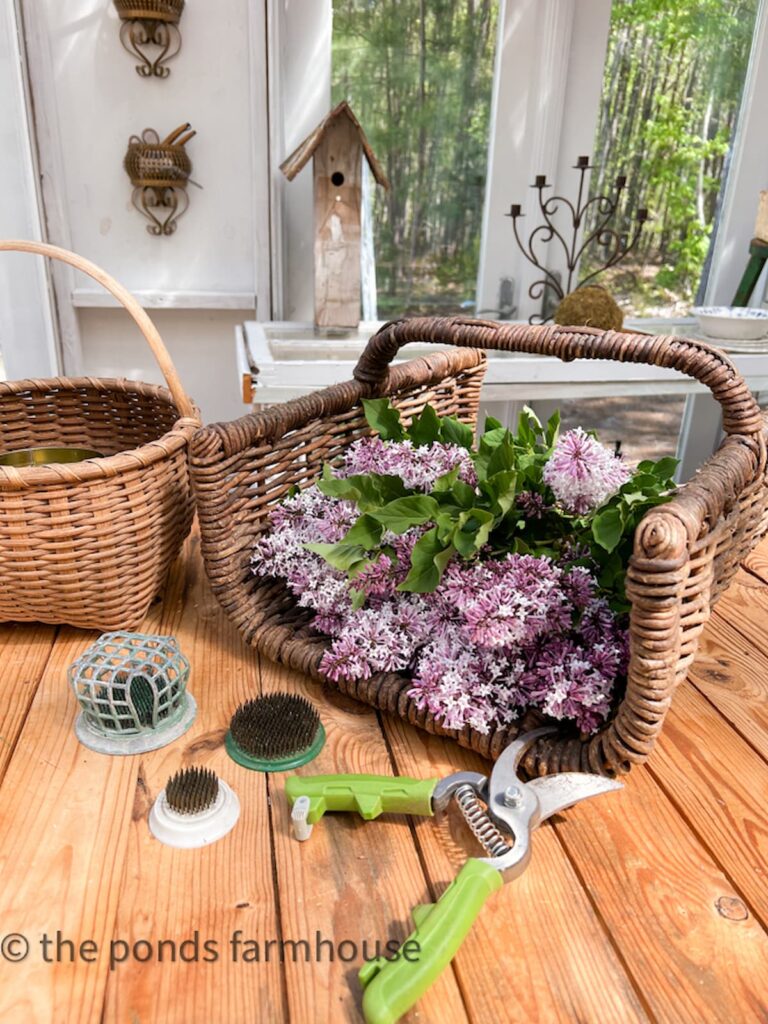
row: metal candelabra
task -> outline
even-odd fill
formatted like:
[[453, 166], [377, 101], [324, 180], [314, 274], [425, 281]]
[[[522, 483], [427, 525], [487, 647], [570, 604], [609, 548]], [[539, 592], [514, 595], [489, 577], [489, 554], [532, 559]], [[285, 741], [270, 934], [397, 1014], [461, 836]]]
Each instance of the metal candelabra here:
[[[544, 191], [552, 187], [547, 181], [545, 175], [537, 175], [532, 188], [537, 190], [539, 211], [544, 221], [531, 232], [527, 244], [520, 237], [518, 222], [524, 215], [519, 204], [512, 204], [507, 216], [511, 217], [516, 241], [525, 258], [543, 275], [533, 282], [528, 290], [529, 297], [535, 300], [542, 299], [550, 288], [559, 300], [571, 292], [578, 265], [585, 250], [594, 242], [608, 250], [607, 257], [598, 268], [579, 281], [576, 287], [580, 287], [623, 259], [637, 244], [644, 225], [649, 218], [648, 209], [638, 208], [636, 215], [636, 226], [632, 234], [610, 226], [618, 211], [627, 182], [626, 175], [617, 175], [612, 195], [601, 195], [585, 198], [585, 179], [587, 172], [593, 169], [588, 156], [579, 156], [574, 167], [579, 173], [578, 195], [575, 204], [563, 196], [553, 195], [545, 198]], [[535, 250], [536, 245], [546, 245], [556, 238], [562, 246], [566, 262], [565, 289], [556, 274], [544, 265]], [[563, 234], [556, 226], [553, 219], [562, 207], [570, 212], [571, 222]], [[594, 227], [579, 241], [579, 232], [590, 213], [596, 217]], [[552, 317], [535, 314], [528, 318], [530, 323], [545, 323]]]

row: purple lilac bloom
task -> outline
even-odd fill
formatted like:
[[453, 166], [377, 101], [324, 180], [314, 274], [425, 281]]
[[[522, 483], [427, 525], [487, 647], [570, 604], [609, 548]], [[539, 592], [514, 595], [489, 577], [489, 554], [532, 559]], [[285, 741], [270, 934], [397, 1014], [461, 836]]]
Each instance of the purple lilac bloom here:
[[608, 714], [615, 674], [600, 671], [607, 663], [601, 658], [605, 652], [601, 649], [596, 663], [595, 652], [568, 638], [552, 640], [538, 654], [523, 680], [532, 702], [548, 715], [558, 719], [573, 719], [583, 732], [592, 732]]
[[587, 568], [582, 566], [576, 566], [565, 572], [562, 578], [563, 589], [568, 599], [575, 609], [582, 610], [588, 607], [594, 600], [597, 588], [597, 581]]
[[631, 472], [624, 463], [594, 438], [586, 433], [580, 427], [565, 433], [561, 436], [543, 470], [543, 481], [549, 485], [558, 501], [567, 511], [582, 515], [601, 507], [631, 476]]
[[536, 492], [526, 491], [517, 495], [516, 502], [518, 510], [526, 519], [533, 519], [540, 520], [548, 509], [547, 503], [542, 495]]
[[[251, 564], [256, 575], [282, 578], [301, 606], [315, 611], [314, 628], [331, 638], [319, 668], [329, 679], [365, 679], [378, 672], [408, 671], [413, 679], [410, 696], [448, 728], [470, 727], [484, 733], [513, 721], [523, 709], [534, 705], [553, 718], [571, 720], [584, 732], [594, 731], [609, 714], [612, 694], [628, 663], [628, 635], [602, 597], [590, 569], [542, 557], [510, 554], [493, 559], [487, 549], [470, 562], [455, 558], [448, 566], [436, 591], [424, 596], [396, 590], [409, 570], [412, 548], [426, 527], [416, 527], [399, 536], [386, 532], [381, 541], [387, 547], [353, 580], [353, 588], [366, 596], [362, 608], [353, 608], [348, 577], [304, 546], [313, 542], [333, 543], [341, 539], [360, 513], [352, 502], [326, 497], [314, 485], [287, 500], [270, 514], [271, 530], [261, 535], [254, 548]], [[393, 456], [391, 444], [371, 437], [347, 463], [348, 472], [367, 471], [360, 460], [383, 450], [392, 461], [375, 467], [378, 472], [393, 470], [405, 477], [405, 461], [428, 449], [408, 449], [403, 442]], [[451, 468], [445, 460], [458, 457], [464, 473], [464, 450], [441, 445], [451, 453], [431, 462], [432, 479]], [[407, 478], [428, 488], [425, 464]]]
[[407, 488], [428, 493], [439, 478], [459, 466], [458, 478], [471, 486], [476, 486], [477, 478], [470, 452], [460, 446], [435, 442], [428, 446], [415, 447], [410, 440], [396, 442], [383, 440], [376, 436], [360, 438], [347, 448], [341, 467], [335, 470], [335, 476], [344, 478], [354, 475], [373, 473], [399, 476]]

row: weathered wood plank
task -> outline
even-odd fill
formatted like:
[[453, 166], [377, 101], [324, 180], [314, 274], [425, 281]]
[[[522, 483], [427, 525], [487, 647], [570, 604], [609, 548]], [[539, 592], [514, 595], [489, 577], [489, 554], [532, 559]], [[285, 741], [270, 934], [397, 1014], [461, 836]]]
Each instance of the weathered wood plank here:
[[[111, 935], [124, 857], [129, 809], [135, 785], [135, 768], [130, 759], [106, 758], [82, 748], [72, 732], [76, 706], [66, 682], [66, 668], [93, 639], [91, 634], [63, 628], [54, 646], [0, 790], [0, 916], [4, 930], [23, 933], [31, 943], [29, 956], [21, 963], [0, 962], [0, 1019], [19, 1022], [100, 1021], [107, 967], [104, 951]], [[74, 942], [93, 941], [102, 953], [95, 964], [79, 960], [70, 964], [66, 948], [63, 962], [45, 963], [39, 942], [44, 933], [55, 940], [57, 931]]]
[[[110, 946], [138, 769], [138, 758], [99, 756], [79, 744], [72, 729], [78, 708], [66, 680], [66, 669], [99, 634], [62, 627], [58, 632], [0, 790], [0, 920], [32, 941], [30, 955], [21, 963], [0, 962], [0, 1017], [4, 1020], [101, 1022]], [[169, 632], [182, 603], [178, 582], [182, 574], [182, 559], [174, 569], [163, 603], [155, 602], [144, 625], [147, 632]], [[46, 962], [39, 942], [42, 935], [56, 939], [57, 933], [77, 946], [73, 958], [65, 945], [61, 962]], [[96, 958], [92, 963], [79, 955], [79, 942], [95, 942]]]
[[[402, 942], [411, 931], [410, 908], [431, 899], [406, 817], [392, 815], [369, 823], [352, 814], [327, 815], [316, 825], [310, 840], [300, 843], [291, 836], [288, 809], [283, 789], [284, 775], [270, 776], [278, 890], [284, 938], [313, 940], [318, 931], [326, 940], [368, 942], [370, 947], [377, 940]], [[324, 693], [303, 677], [261, 659], [264, 692], [286, 689], [309, 697], [319, 709], [329, 739], [317, 759], [298, 771], [302, 774], [357, 772], [395, 774], [375, 712], [336, 693]], [[286, 963], [286, 978], [291, 1021], [323, 1022], [360, 1021], [361, 991], [356, 973], [362, 961], [361, 954], [350, 962]], [[449, 1024], [468, 1020], [454, 975], [448, 970], [405, 1020]]]
[[[611, 942], [595, 913], [553, 829], [546, 824], [535, 835], [531, 864], [520, 878], [511, 882], [489, 901], [453, 962], [472, 1021], [539, 1022], [624, 1022], [646, 1020], [647, 1016]], [[383, 721], [399, 774], [421, 777], [444, 776], [459, 770], [489, 771], [489, 763], [451, 743], [420, 732], [387, 715]], [[433, 899], [439, 896], [469, 855], [484, 855], [455, 808], [439, 823], [429, 819], [416, 822], [416, 832], [430, 881]], [[614, 800], [617, 793], [601, 799]]]
[[651, 773], [673, 803], [680, 810], [765, 926], [768, 921], [768, 804], [756, 798], [757, 793], [768, 796], [768, 764], [727, 723], [704, 697], [687, 683], [679, 688], [665, 723], [663, 734], [651, 762]]
[[696, 659], [689, 672], [689, 681], [716, 706], [722, 716], [768, 760], [768, 655], [759, 650], [721, 614], [720, 604], [702, 634]]
[[5, 624], [0, 627], [0, 663], [2, 670], [0, 677], [0, 781], [3, 778], [47, 662], [52, 652], [56, 631], [56, 627], [34, 623], [30, 624]]
[[[582, 804], [569, 810], [555, 826], [627, 966], [655, 1018], [677, 1024], [765, 1019], [768, 1014], [768, 992], [764, 983], [768, 972], [768, 936], [752, 914], [742, 918], [739, 896], [645, 768], [632, 771], [624, 791], [610, 800]], [[686, 785], [685, 776], [677, 775], [673, 783], [680, 788]]]
[[737, 573], [727, 592], [717, 604], [713, 613], [731, 625], [744, 639], [745, 647], [751, 646], [768, 655], [768, 631], [765, 626], [768, 621], [768, 586], [750, 573], [740, 569]]
[[[172, 628], [191, 665], [190, 690], [198, 702], [198, 719], [186, 735], [170, 746], [142, 756], [126, 840], [127, 853], [114, 932], [116, 943], [146, 942], [155, 953], [146, 963], [139, 963], [119, 944], [116, 950], [128, 958], [109, 974], [103, 1024], [161, 1021], [165, 1024], [209, 1024], [215, 1020], [236, 1024], [284, 1019], [282, 968], [277, 957], [258, 963], [244, 960], [244, 943], [255, 940], [261, 947], [278, 933], [265, 777], [240, 768], [229, 759], [222, 745], [232, 710], [258, 686], [257, 655], [244, 644], [215, 601], [205, 581], [195, 539], [193, 556], [185, 563], [186, 575], [181, 593], [169, 595], [165, 605], [184, 611]], [[241, 818], [231, 833], [211, 846], [192, 850], [171, 849], [152, 838], [146, 820], [154, 798], [177, 768], [193, 764], [209, 767], [232, 786], [241, 801]], [[156, 954], [160, 940], [169, 940], [176, 945], [177, 962], [160, 962]], [[187, 962], [181, 962], [181, 943], [186, 941]]]
[[747, 569], [752, 573], [761, 578], [764, 582], [768, 582], [768, 537], [760, 542], [754, 550], [747, 556], [742, 564]]

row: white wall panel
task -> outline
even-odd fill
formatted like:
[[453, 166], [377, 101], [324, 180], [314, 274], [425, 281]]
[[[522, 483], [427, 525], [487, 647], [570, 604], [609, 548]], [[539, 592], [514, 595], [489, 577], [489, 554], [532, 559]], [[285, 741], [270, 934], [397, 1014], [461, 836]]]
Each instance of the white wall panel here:
[[[251, 102], [252, 90], [248, 0], [219, 0], [214, 4], [190, 0], [179, 23], [183, 40], [181, 54], [170, 63], [171, 75], [165, 80], [139, 78], [135, 70], [135, 59], [122, 49], [118, 36], [120, 23], [112, 4], [106, 0], [34, 0], [38, 22], [47, 31], [55, 88], [55, 104], [62, 150], [63, 180], [55, 184], [63, 191], [73, 248], [106, 267], [131, 289], [210, 292], [256, 292], [255, 241], [268, 247], [268, 223], [255, 215]], [[144, 220], [130, 204], [131, 186], [122, 164], [129, 136], [153, 126], [162, 137], [187, 119], [198, 132], [187, 148], [193, 163], [193, 177], [204, 189], [189, 188], [190, 206], [172, 237], [154, 238], [147, 233]]]

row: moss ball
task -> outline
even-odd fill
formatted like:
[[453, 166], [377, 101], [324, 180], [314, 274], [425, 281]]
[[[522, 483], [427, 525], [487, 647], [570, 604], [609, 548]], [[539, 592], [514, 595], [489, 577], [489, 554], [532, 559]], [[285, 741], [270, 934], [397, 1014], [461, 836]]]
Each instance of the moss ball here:
[[592, 285], [577, 289], [564, 297], [554, 312], [554, 323], [565, 326], [588, 326], [608, 330], [621, 330], [623, 325], [623, 313], [621, 309], [606, 289], [600, 286]]

